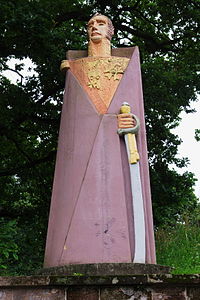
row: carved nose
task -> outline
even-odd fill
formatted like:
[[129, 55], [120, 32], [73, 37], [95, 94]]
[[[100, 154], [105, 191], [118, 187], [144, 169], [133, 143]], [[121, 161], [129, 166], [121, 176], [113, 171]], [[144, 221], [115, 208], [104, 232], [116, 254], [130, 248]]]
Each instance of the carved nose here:
[[92, 27], [92, 31], [97, 29], [97, 27], [95, 23]]

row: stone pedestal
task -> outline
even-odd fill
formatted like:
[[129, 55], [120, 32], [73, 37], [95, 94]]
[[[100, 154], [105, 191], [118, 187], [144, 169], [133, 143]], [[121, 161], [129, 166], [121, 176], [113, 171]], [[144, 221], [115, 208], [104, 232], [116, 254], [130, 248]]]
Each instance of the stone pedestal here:
[[38, 271], [37, 272], [38, 275], [61, 275], [72, 276], [75, 274], [82, 276], [120, 276], [133, 275], [156, 274], [169, 274], [172, 268], [167, 266], [163, 266], [155, 264], [150, 264], [128, 263], [98, 263], [96, 264], [71, 264], [55, 267], [45, 268]]
[[189, 300], [200, 300], [200, 275], [173, 275], [169, 274], [155, 275], [145, 275], [97, 276], [81, 276], [77, 275], [71, 276], [37, 276], [15, 277], [0, 277], [0, 299], [3, 300], [84, 300], [158, 300]]

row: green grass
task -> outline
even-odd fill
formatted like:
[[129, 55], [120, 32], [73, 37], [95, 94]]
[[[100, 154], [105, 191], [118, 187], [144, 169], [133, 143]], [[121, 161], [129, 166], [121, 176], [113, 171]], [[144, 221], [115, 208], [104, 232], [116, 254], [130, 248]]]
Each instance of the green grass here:
[[200, 227], [197, 225], [192, 225], [178, 224], [171, 228], [161, 228], [156, 231], [156, 242], [157, 262], [158, 264], [170, 266], [175, 268], [172, 274], [193, 274], [200, 273]]

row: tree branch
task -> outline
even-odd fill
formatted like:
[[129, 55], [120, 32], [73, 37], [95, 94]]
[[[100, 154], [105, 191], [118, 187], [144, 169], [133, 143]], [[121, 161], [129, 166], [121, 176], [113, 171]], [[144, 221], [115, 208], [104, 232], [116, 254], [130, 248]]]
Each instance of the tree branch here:
[[36, 166], [45, 162], [52, 161], [52, 160], [55, 156], [56, 152], [56, 150], [53, 150], [49, 152], [47, 156], [42, 157], [42, 158], [30, 161], [25, 164], [22, 165], [17, 167], [9, 170], [0, 170], [0, 177], [11, 176], [12, 176], [16, 175], [20, 173], [24, 170], [28, 168], [32, 168]]
[[20, 76], [21, 78], [21, 85], [24, 78], [24, 76], [18, 71], [14, 69], [10, 68], [6, 66], [6, 69], [4, 71], [10, 70], [10, 71], [14, 72]]
[[8, 139], [13, 142], [18, 151], [21, 152], [25, 158], [29, 161], [32, 161], [31, 157], [29, 157], [27, 153], [21, 148], [16, 140], [12, 137], [7, 134], [6, 135], [7, 139]]

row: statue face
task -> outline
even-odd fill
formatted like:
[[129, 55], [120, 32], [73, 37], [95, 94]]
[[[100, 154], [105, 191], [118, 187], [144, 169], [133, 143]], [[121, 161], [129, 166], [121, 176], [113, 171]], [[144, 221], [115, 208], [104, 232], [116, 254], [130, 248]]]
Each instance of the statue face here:
[[96, 43], [99, 43], [103, 38], [107, 38], [108, 34], [109, 27], [108, 24], [108, 19], [106, 16], [98, 15], [100, 16], [95, 16], [93, 17], [89, 20], [87, 29], [88, 31], [89, 40], [91, 40]]

